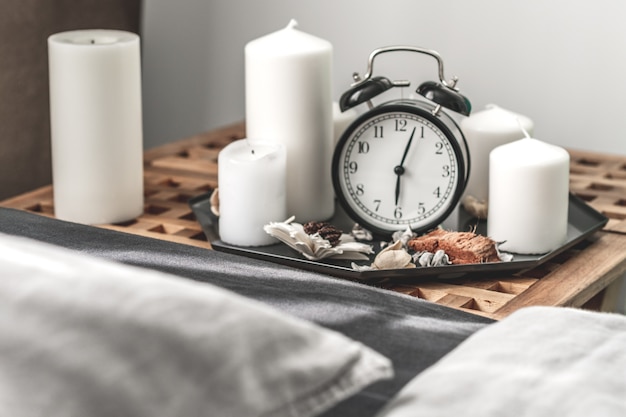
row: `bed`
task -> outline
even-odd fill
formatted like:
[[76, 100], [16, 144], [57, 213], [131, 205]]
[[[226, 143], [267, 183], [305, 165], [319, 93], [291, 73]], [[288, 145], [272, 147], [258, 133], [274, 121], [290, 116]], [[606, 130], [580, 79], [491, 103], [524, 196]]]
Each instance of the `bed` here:
[[[552, 308], [532, 308], [512, 315], [499, 322], [390, 291], [291, 268], [180, 244], [70, 223], [17, 210], [0, 208], [0, 411], [1, 417], [139, 416], [370, 416], [545, 415], [626, 416], [626, 323], [622, 316]], [[0, 110], [4, 134], [0, 139], [4, 152], [0, 156], [0, 192], [4, 198], [50, 183], [47, 143], [48, 119], [45, 44], [40, 41], [53, 32], [92, 25], [138, 31], [141, 1], [71, 2], [72, 14], [53, 14], [32, 2], [12, 2], [0, 14], [8, 43], [0, 68], [7, 93]], [[202, 141], [208, 153], [217, 143]], [[225, 137], [237, 137], [224, 130]]]
[[585, 415], [626, 416], [626, 318], [620, 315], [561, 308], [533, 307], [522, 310], [498, 322], [376, 287], [224, 253], [56, 220], [13, 209], [0, 208], [0, 222], [0, 414], [15, 416], [319, 416], [512, 415]]

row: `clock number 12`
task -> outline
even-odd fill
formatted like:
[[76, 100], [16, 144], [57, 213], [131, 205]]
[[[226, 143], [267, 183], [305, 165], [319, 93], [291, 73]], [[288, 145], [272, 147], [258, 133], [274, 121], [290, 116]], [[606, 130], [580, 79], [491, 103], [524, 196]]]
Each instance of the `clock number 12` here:
[[399, 131], [404, 132], [406, 131], [407, 121], [406, 119], [395, 119], [395, 131]]

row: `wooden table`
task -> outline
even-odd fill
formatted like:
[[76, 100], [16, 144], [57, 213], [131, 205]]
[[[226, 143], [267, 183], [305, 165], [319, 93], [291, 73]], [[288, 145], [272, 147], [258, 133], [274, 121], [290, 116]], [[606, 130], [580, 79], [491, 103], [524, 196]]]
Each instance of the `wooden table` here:
[[[537, 268], [513, 275], [492, 276], [487, 278], [478, 276], [450, 281], [424, 281], [417, 283], [387, 285], [389, 289], [481, 315], [499, 319], [524, 306], [543, 305], [581, 307], [593, 302], [596, 308], [604, 290], [626, 273], [626, 157], [613, 156], [587, 152], [571, 151], [571, 191], [609, 218], [606, 227], [595, 235]], [[236, 124], [184, 139], [146, 151], [144, 156], [145, 206], [144, 215], [123, 224], [107, 224], [99, 227], [211, 249], [210, 245], [187, 203], [188, 199], [217, 187], [217, 158], [219, 150], [233, 140], [244, 137], [245, 125]], [[52, 185], [0, 202], [1, 206], [22, 209], [53, 218]]]

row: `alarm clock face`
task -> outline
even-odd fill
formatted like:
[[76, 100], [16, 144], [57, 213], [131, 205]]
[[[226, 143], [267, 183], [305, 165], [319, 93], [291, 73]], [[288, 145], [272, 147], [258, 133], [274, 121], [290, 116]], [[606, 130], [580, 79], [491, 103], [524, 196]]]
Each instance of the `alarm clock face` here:
[[419, 106], [395, 104], [378, 107], [363, 115], [348, 128], [338, 143], [333, 158], [332, 172], [335, 191], [339, 201], [350, 216], [362, 226], [377, 234], [387, 235], [395, 231], [410, 228], [417, 232], [426, 231], [439, 225], [451, 212], [459, 201], [465, 183], [465, 166], [462, 151], [457, 139], [448, 125], [441, 120], [441, 114], [436, 116]]

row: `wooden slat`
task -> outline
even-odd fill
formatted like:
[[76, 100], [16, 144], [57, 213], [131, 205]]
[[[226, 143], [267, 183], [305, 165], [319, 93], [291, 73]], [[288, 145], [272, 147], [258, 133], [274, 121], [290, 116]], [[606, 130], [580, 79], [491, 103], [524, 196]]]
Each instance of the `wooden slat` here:
[[570, 156], [570, 190], [580, 197], [597, 210], [610, 219], [604, 230], [626, 234], [626, 156], [611, 155], [575, 150], [569, 150]]
[[123, 227], [115, 225], [103, 225], [99, 227], [111, 230], [147, 237], [163, 240], [167, 240], [172, 242], [205, 248], [208, 249], [212, 249], [210, 243], [206, 241], [191, 239], [185, 236], [178, 236], [174, 234], [168, 234], [150, 231], [149, 230]]
[[245, 135], [245, 125], [242, 123], [236, 123], [222, 128], [192, 136], [188, 138], [182, 139], [148, 150], [144, 154], [144, 159], [148, 165], [153, 161], [164, 157], [185, 154], [189, 148], [196, 147], [201, 147], [217, 149], [222, 148], [234, 140], [243, 138]]
[[618, 278], [626, 274], [626, 237], [617, 234], [604, 233], [592, 244], [585, 249], [584, 254], [570, 259], [553, 272], [539, 280], [525, 291], [500, 308], [494, 313], [493, 318], [503, 318], [519, 308], [533, 305], [581, 307], [595, 295]]

